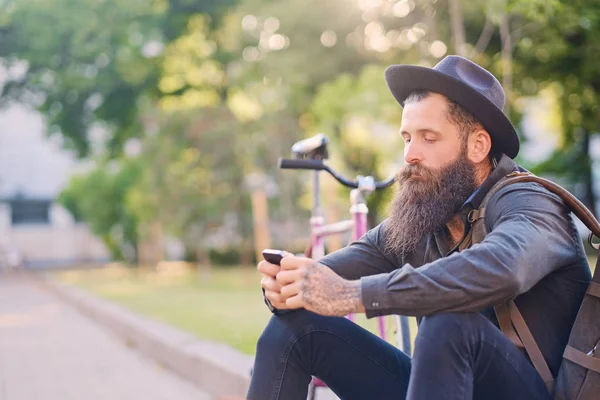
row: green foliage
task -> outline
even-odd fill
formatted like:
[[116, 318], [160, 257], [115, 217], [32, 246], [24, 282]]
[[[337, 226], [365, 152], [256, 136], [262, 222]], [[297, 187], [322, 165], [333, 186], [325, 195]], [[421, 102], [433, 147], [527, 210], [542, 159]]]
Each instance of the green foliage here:
[[[60, 198], [63, 204], [101, 236], [117, 257], [123, 257], [152, 224], [159, 223], [169, 235], [179, 238], [196, 257], [207, 256], [210, 248], [247, 247], [252, 234], [247, 176], [264, 175], [279, 186], [270, 201], [272, 216], [281, 220], [304, 214], [301, 206], [309, 194], [303, 184], [306, 174], [284, 174], [276, 170], [277, 157], [288, 155], [291, 143], [320, 131], [331, 137], [331, 164], [348, 175], [372, 175], [380, 179], [396, 170], [403, 151], [397, 131], [402, 111], [385, 86], [384, 69], [394, 63], [432, 65], [454, 47], [447, 3], [434, 0], [395, 2], [266, 0], [150, 0], [120, 1], [23, 0], [0, 2], [0, 61], [10, 72], [0, 95], [0, 103], [20, 101], [36, 106], [47, 120], [49, 133], [63, 135], [66, 147], [87, 158], [97, 150], [112, 163], [101, 163], [87, 175], [75, 177]], [[483, 3], [461, 1], [469, 52], [487, 31], [489, 40], [472, 53], [478, 62], [504, 81], [513, 83], [508, 93], [511, 119], [519, 126], [524, 98], [548, 92], [560, 107], [546, 112], [546, 120], [562, 125], [560, 149], [534, 170], [566, 178], [592, 205], [590, 141], [600, 125], [598, 110], [600, 73], [594, 62], [600, 54], [600, 3], [590, 0], [494, 0]], [[377, 222], [391, 191], [370, 197], [371, 225]], [[511, 36], [510, 71], [506, 66], [499, 27], [506, 21]], [[131, 138], [139, 139], [141, 154], [127, 158], [120, 153]], [[244, 243], [217, 243], [226, 231], [234, 228]], [[98, 129], [108, 132], [108, 140], [98, 143], [92, 133]], [[339, 215], [348, 213], [345, 201]]]
[[[389, 92], [384, 79], [385, 66], [367, 65], [362, 69], [357, 78], [345, 73], [333, 81], [322, 85], [315, 96], [308, 115], [312, 125], [308, 131], [318, 131], [327, 133], [332, 139], [332, 155], [331, 163], [351, 176], [362, 175], [372, 175], [377, 179], [382, 179], [397, 170], [401, 162], [402, 148], [402, 141], [398, 131], [400, 120], [401, 108]], [[383, 211], [384, 202], [387, 198], [383, 192], [376, 192], [369, 199], [371, 225], [377, 223], [379, 212]], [[348, 198], [347, 190], [343, 190], [344, 197]]]
[[600, 116], [597, 112], [600, 94], [600, 73], [594, 60], [600, 55], [600, 45], [597, 40], [600, 29], [600, 3], [593, 1], [581, 0], [581, 1], [554, 3], [556, 12], [547, 14], [545, 19], [535, 21], [534, 28], [521, 37], [517, 47], [518, 71], [525, 90], [532, 91], [540, 90], [552, 85], [558, 87], [556, 94], [560, 108], [560, 117], [561, 145], [551, 157], [536, 168], [538, 173], [548, 173], [564, 178], [574, 187], [580, 187], [576, 192], [588, 207], [595, 211], [595, 196], [592, 183], [592, 161], [589, 153], [591, 136], [597, 132], [600, 125]]
[[135, 261], [138, 237], [137, 230], [137, 219], [132, 210], [128, 208], [125, 200], [130, 189], [140, 178], [142, 166], [133, 160], [126, 160], [120, 164], [110, 163], [100, 163], [92, 170], [86, 174], [74, 176], [67, 187], [61, 194], [58, 200], [65, 208], [88, 223], [92, 231], [101, 238], [115, 259]]
[[225, 250], [217, 249], [209, 249], [209, 259], [213, 265], [229, 266], [240, 265], [240, 254], [238, 250], [234, 248], [223, 249]]
[[105, 146], [112, 157], [119, 155], [126, 140], [141, 135], [140, 102], [146, 98], [155, 99], [159, 97], [158, 84], [162, 75], [164, 55], [163, 48], [184, 33], [191, 17], [204, 13], [213, 27], [219, 26], [225, 13], [236, 1], [141, 0], [137, 1], [57, 0], [48, 1], [24, 0], [5, 4], [0, 22], [0, 60], [9, 68], [17, 64], [24, 67], [25, 71], [9, 78], [0, 94], [0, 104], [15, 101], [25, 102], [37, 108], [47, 117], [49, 134], [63, 134], [66, 146], [82, 157], [91, 154], [91, 130], [99, 124], [111, 134]]
[[48, 119], [49, 134], [63, 134], [66, 146], [82, 157], [90, 153], [90, 132], [96, 123], [102, 123], [110, 132], [114, 132], [107, 144], [110, 152], [114, 154], [120, 152], [122, 143], [128, 138], [137, 135], [140, 129], [137, 117], [137, 102], [140, 96], [154, 92], [158, 75], [158, 65], [155, 57], [144, 56], [144, 48], [153, 40], [160, 40], [160, 34], [157, 30], [160, 13], [153, 8], [150, 1], [121, 2], [84, 0], [75, 2], [64, 0], [43, 1], [27, 0], [16, 2], [10, 7], [0, 32], [0, 57], [8, 67], [17, 63], [26, 67], [24, 73], [13, 77], [6, 82], [0, 97], [1, 102], [20, 101], [37, 107]]
[[127, 204], [143, 224], [158, 220], [170, 235], [182, 240], [188, 249], [194, 251], [206, 251], [213, 246], [208, 238], [219, 231], [224, 226], [228, 215], [233, 218], [240, 233], [250, 231], [243, 215], [248, 214], [248, 194], [244, 187], [244, 173], [242, 151], [234, 145], [239, 131], [236, 121], [227, 109], [223, 108], [192, 112], [181, 112], [156, 116], [156, 123], [161, 129], [155, 135], [147, 136], [142, 143], [144, 151], [138, 160], [145, 167], [141, 178], [127, 196]]

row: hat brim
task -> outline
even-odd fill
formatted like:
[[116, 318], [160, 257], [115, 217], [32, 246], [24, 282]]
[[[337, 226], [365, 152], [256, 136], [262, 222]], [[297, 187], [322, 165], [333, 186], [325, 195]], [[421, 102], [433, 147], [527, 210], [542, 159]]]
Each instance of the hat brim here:
[[503, 112], [484, 96], [466, 84], [452, 77], [433, 69], [411, 65], [394, 65], [387, 68], [385, 72], [385, 78], [389, 89], [396, 100], [404, 107], [405, 100], [414, 90], [425, 90], [442, 94], [463, 107], [478, 119], [491, 136], [493, 149], [497, 152], [501, 152], [514, 159], [519, 151], [519, 139], [515, 128]]

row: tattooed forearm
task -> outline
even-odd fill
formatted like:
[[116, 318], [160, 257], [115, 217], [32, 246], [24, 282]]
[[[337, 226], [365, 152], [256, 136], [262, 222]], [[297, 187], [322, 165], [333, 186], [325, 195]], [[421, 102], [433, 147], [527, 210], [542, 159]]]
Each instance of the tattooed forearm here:
[[361, 293], [361, 288], [360, 281], [349, 281], [344, 279], [327, 267], [315, 262], [308, 270], [302, 285], [303, 298], [309, 307], [319, 314], [326, 315], [344, 316], [350, 313], [357, 312], [362, 310]]

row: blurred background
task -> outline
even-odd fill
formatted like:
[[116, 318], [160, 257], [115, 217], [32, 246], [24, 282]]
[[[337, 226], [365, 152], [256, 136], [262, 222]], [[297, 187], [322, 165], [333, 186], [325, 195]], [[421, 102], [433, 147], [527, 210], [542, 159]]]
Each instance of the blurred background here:
[[[264, 307], [255, 268], [258, 250], [268, 246], [301, 253], [308, 242], [310, 209], [310, 173], [277, 170], [277, 158], [289, 155], [292, 143], [320, 132], [330, 136], [330, 164], [350, 177], [369, 174], [381, 179], [395, 172], [402, 163], [402, 141], [398, 134], [402, 110], [387, 90], [383, 75], [387, 65], [402, 63], [432, 66], [449, 53], [467, 56], [495, 74], [507, 93], [506, 111], [519, 131], [523, 145], [517, 161], [524, 167], [560, 182], [597, 214], [600, 149], [600, 67], [600, 3], [595, 0], [277, 0], [0, 0], [0, 271], [17, 270], [52, 272], [52, 278], [81, 288], [202, 338], [219, 340], [249, 355], [269, 315]], [[348, 191], [324, 177], [322, 184], [325, 214], [329, 222], [348, 217]], [[383, 220], [390, 191], [369, 197], [370, 227]], [[347, 243], [344, 237], [327, 242], [330, 251]]]

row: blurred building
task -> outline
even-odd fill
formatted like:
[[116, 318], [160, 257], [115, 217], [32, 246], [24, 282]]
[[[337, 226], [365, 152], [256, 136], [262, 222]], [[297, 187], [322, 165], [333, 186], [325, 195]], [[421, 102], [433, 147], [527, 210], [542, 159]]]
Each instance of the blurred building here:
[[101, 241], [93, 235], [85, 224], [75, 220], [71, 214], [56, 202], [57, 197], [75, 171], [82, 168], [82, 164], [75, 159], [70, 153], [62, 149], [59, 140], [46, 138], [42, 117], [37, 113], [19, 104], [0, 110], [0, 271], [3, 266], [21, 263], [28, 267], [41, 268], [107, 260], [108, 254]]

